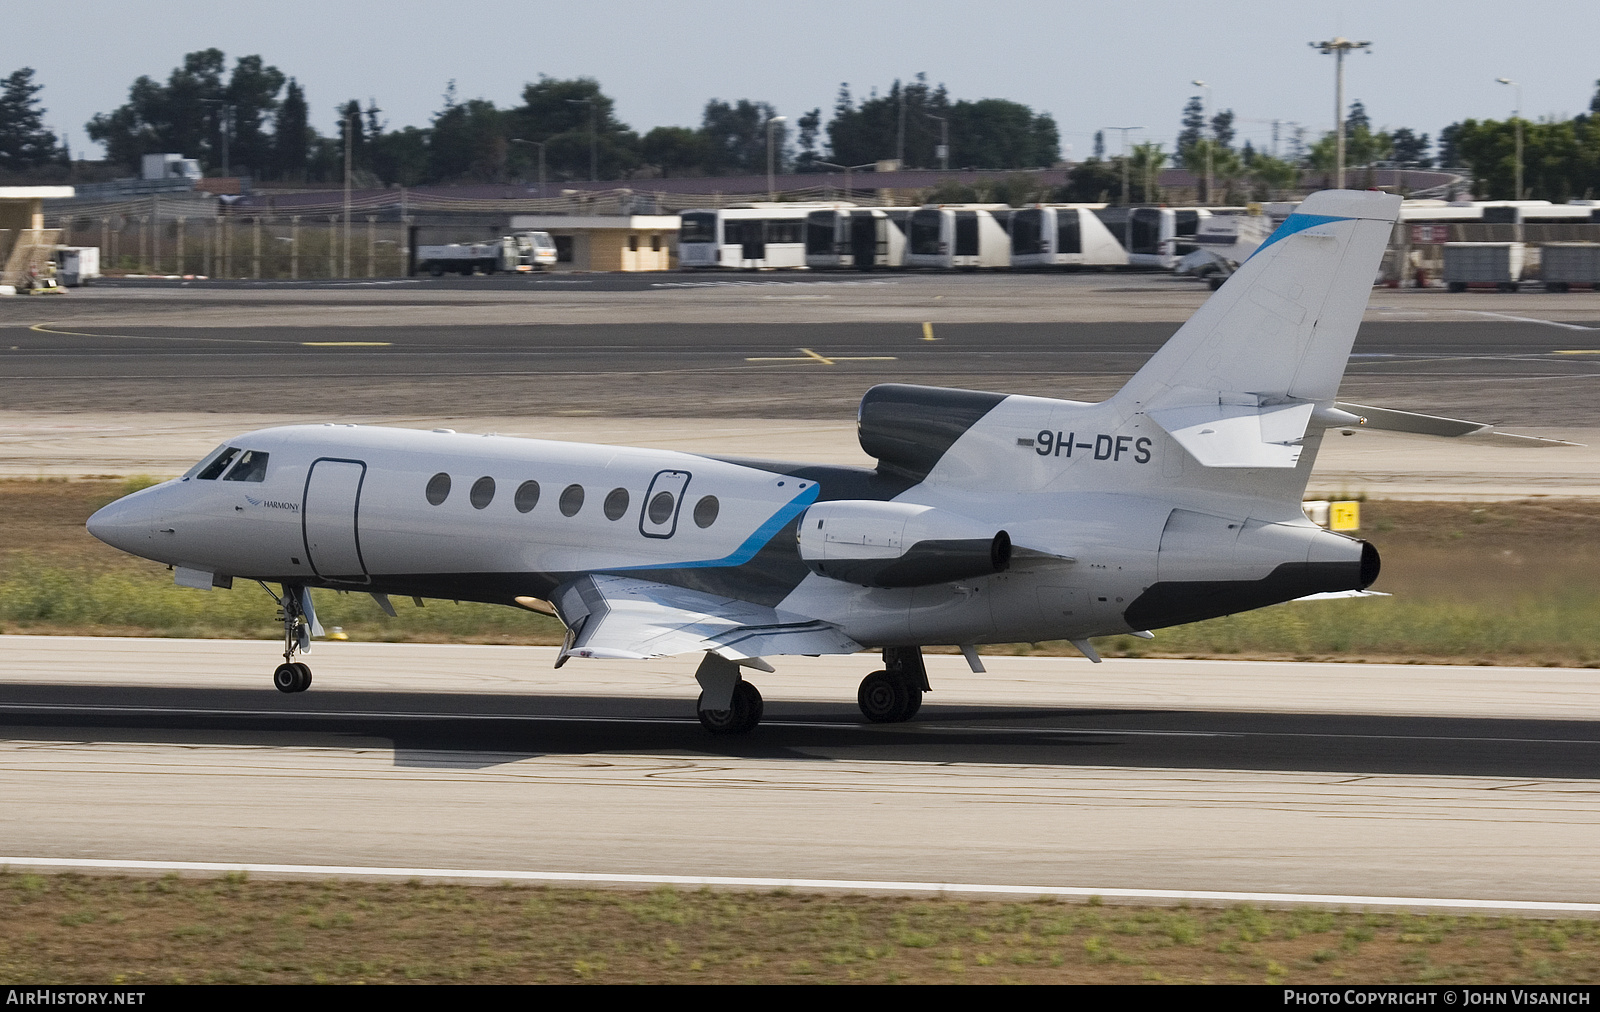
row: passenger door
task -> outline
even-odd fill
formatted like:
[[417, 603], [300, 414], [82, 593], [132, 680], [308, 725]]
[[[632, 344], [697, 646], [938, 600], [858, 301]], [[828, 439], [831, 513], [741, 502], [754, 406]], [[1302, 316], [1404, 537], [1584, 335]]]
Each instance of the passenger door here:
[[303, 533], [308, 561], [316, 575], [331, 582], [370, 583], [361, 554], [359, 542], [359, 501], [366, 470], [364, 461], [324, 458], [314, 462], [306, 483], [301, 509]]

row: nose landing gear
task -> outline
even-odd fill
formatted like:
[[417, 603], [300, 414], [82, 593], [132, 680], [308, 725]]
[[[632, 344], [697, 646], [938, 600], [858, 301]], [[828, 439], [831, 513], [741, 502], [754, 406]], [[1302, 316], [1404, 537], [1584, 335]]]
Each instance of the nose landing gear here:
[[284, 663], [278, 666], [273, 673], [273, 686], [283, 693], [301, 693], [310, 687], [312, 680], [312, 670], [305, 664], [293, 659], [296, 652], [309, 652], [312, 636], [321, 634], [308, 588], [303, 586], [284, 584], [282, 597], [275, 594], [262, 582], [261, 587], [278, 603], [278, 617], [284, 627]]

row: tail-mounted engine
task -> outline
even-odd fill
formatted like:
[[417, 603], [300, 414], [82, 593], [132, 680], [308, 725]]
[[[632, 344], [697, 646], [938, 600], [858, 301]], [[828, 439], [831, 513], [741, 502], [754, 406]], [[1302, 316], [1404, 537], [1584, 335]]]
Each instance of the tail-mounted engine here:
[[914, 587], [980, 577], [1006, 571], [1011, 561], [1011, 541], [1007, 532], [962, 516], [928, 506], [878, 501], [843, 500], [813, 504], [801, 518], [798, 528], [799, 554], [813, 572], [825, 577], [868, 587]]

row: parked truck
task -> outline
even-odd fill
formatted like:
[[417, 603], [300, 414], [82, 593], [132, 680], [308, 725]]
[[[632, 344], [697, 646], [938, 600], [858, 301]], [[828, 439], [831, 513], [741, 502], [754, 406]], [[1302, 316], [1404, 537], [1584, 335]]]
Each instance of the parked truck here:
[[438, 245], [418, 245], [416, 253], [416, 271], [425, 271], [436, 277], [448, 273], [470, 275], [475, 273], [492, 274], [499, 272], [523, 272], [547, 270], [557, 262], [556, 244], [548, 233], [541, 231], [525, 231], [478, 243], [457, 243]]

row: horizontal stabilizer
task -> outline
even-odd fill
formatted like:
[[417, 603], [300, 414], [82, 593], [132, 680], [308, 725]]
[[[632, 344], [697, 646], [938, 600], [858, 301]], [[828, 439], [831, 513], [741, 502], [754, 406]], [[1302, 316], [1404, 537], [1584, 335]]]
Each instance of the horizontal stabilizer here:
[[1451, 438], [1468, 437], [1497, 439], [1526, 445], [1571, 446], [1585, 445], [1558, 439], [1517, 434], [1498, 430], [1490, 423], [1482, 422], [1341, 402], [1334, 404], [1337, 410], [1356, 416], [1356, 421], [1344, 427], [1353, 429], [1358, 428]]
[[770, 654], [851, 654], [863, 648], [830, 623], [778, 611], [770, 607], [633, 578], [591, 575], [579, 578], [556, 589], [550, 600], [569, 629], [569, 644], [563, 649], [562, 660], [569, 656], [637, 659], [706, 651], [734, 661], [748, 661]]
[[1263, 406], [1251, 404], [1214, 403], [1157, 409], [1148, 412], [1149, 416], [1166, 431], [1197, 461], [1208, 468], [1294, 468], [1299, 460], [1302, 441], [1315, 406], [1307, 402], [1294, 402]]

